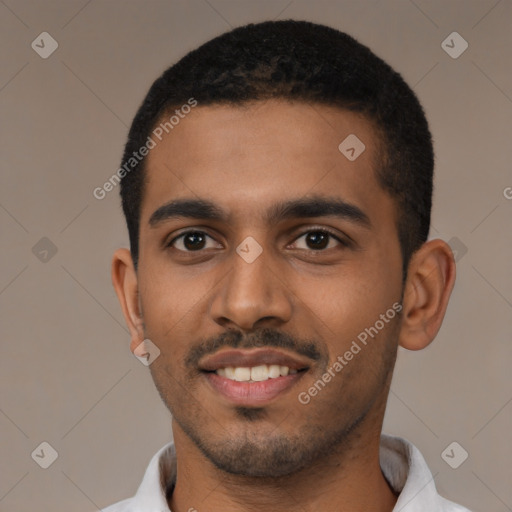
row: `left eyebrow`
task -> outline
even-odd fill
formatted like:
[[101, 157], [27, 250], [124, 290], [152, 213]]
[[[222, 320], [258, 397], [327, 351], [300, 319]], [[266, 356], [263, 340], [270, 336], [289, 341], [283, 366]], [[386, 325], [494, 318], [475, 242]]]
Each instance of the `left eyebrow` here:
[[270, 207], [265, 219], [269, 224], [292, 218], [301, 218], [324, 217], [333, 216], [371, 229], [372, 225], [368, 215], [356, 205], [347, 202], [338, 198], [330, 198], [322, 196], [313, 196], [313, 197], [297, 199], [278, 203]]
[[[279, 202], [271, 206], [265, 214], [264, 219], [269, 225], [292, 218], [335, 217], [360, 225], [371, 230], [372, 225], [368, 215], [357, 206], [340, 199], [321, 196], [308, 197]], [[155, 210], [149, 220], [150, 227], [154, 227], [167, 220], [175, 218], [188, 218], [223, 221], [227, 222], [229, 216], [226, 211], [211, 201], [204, 199], [192, 199], [182, 198], [167, 203]]]

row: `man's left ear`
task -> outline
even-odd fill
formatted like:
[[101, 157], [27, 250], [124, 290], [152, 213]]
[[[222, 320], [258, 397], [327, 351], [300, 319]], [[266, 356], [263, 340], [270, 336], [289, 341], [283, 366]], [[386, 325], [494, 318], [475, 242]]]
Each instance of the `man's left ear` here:
[[447, 243], [439, 239], [435, 239], [424, 243], [413, 255], [409, 264], [403, 299], [402, 324], [399, 339], [400, 346], [410, 350], [419, 350], [430, 344], [437, 334], [444, 318], [448, 302], [455, 282], [456, 268], [453, 252]]

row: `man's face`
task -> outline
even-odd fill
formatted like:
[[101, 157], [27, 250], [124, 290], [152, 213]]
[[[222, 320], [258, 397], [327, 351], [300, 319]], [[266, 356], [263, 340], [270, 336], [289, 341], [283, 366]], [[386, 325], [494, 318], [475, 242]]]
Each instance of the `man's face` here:
[[[395, 355], [400, 324], [399, 317], [380, 319], [402, 296], [402, 261], [396, 226], [396, 209], [391, 197], [376, 183], [375, 166], [378, 162], [377, 140], [370, 123], [359, 115], [334, 108], [270, 100], [243, 107], [217, 106], [197, 107], [150, 152], [141, 215], [139, 265], [137, 275], [145, 334], [162, 352], [150, 367], [156, 385], [179, 428], [216, 466], [233, 473], [264, 476], [288, 474], [309, 465], [357, 432], [380, 430]], [[176, 217], [170, 203], [184, 199], [210, 201], [225, 218], [207, 216], [205, 209]], [[337, 147], [352, 133], [365, 144], [365, 150], [352, 162]], [[314, 198], [319, 201], [309, 207], [280, 209], [276, 206], [289, 202], [307, 202]], [[341, 208], [327, 209], [322, 201], [336, 202]], [[371, 328], [365, 345], [357, 336]], [[318, 384], [330, 368], [331, 378]], [[241, 368], [258, 368], [250, 374]], [[353, 358], [343, 357], [350, 350]]]

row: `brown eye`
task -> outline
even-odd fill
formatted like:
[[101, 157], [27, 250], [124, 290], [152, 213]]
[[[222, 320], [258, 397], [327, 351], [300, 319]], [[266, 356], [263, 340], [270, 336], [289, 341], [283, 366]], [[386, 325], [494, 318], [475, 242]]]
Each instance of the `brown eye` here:
[[328, 246], [330, 235], [327, 233], [319, 231], [315, 231], [307, 234], [306, 237], [306, 243], [313, 249], [324, 249]]
[[320, 251], [338, 246], [347, 246], [348, 244], [339, 239], [339, 238], [330, 232], [324, 229], [317, 229], [308, 231], [299, 236], [294, 243], [296, 246], [299, 240], [304, 239], [302, 248], [299, 244], [298, 248], [313, 251]]
[[213, 240], [210, 236], [205, 233], [201, 231], [187, 231], [172, 240], [169, 244], [169, 246], [181, 251], [188, 252], [200, 251], [201, 250], [207, 248], [206, 246], [208, 239]]

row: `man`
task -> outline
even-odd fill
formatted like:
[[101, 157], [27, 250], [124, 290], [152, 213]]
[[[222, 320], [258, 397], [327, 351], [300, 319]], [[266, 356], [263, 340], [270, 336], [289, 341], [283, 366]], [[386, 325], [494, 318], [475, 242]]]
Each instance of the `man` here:
[[454, 258], [448, 245], [440, 240], [427, 241], [430, 220], [433, 159], [431, 137], [423, 111], [413, 92], [389, 66], [349, 36], [327, 27], [296, 20], [247, 25], [214, 39], [184, 57], [155, 81], [133, 121], [120, 170], [122, 200], [130, 237], [130, 248], [115, 251], [112, 270], [113, 282], [131, 333], [131, 351], [147, 360], [156, 386], [172, 415], [174, 442], [162, 448], [152, 459], [135, 497], [108, 508], [107, 512], [301, 510], [308, 511], [461, 511], [468, 510], [440, 497], [420, 451], [406, 440], [380, 434], [398, 345], [414, 351], [429, 345], [440, 328], [455, 279]]

